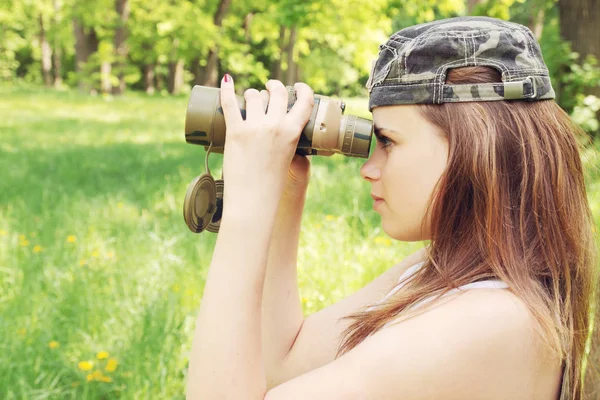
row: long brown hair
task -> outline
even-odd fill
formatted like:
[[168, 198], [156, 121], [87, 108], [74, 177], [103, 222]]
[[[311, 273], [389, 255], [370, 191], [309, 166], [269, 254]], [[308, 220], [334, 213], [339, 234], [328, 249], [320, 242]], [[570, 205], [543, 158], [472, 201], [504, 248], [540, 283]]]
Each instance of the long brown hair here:
[[[385, 301], [342, 318], [353, 320], [344, 332], [336, 358], [352, 349], [391, 320], [417, 314], [407, 312], [410, 306], [426, 297], [442, 295], [453, 288], [466, 284], [487, 279], [501, 279], [525, 302], [537, 321], [543, 338], [563, 361], [564, 374], [561, 398], [578, 399], [582, 397], [582, 364], [591, 321], [590, 310], [596, 296], [595, 244], [592, 230], [593, 222], [587, 199], [578, 136], [585, 134], [553, 100], [538, 101], [499, 101], [448, 103], [437, 105], [419, 105], [419, 110], [425, 119], [441, 128], [447, 136], [449, 147], [448, 164], [435, 189], [429, 204], [432, 234], [425, 262], [416, 273], [403, 280], [404, 288]], [[464, 67], [450, 70], [445, 82], [458, 84], [501, 82], [499, 71], [489, 67]]]

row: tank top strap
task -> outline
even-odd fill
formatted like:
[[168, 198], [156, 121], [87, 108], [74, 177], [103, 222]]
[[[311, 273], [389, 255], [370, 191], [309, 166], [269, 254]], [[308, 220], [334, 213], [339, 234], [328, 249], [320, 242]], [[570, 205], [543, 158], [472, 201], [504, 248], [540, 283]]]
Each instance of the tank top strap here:
[[[498, 279], [488, 280], [470, 283], [461, 286], [457, 288], [452, 289], [440, 297], [442, 297], [461, 291], [465, 291], [471, 289], [489, 288], [494, 289], [506, 289], [510, 286], [505, 282]], [[367, 310], [371, 310], [393, 295], [404, 286], [404, 282], [401, 281], [414, 273], [426, 263], [424, 261], [413, 265], [405, 270], [403, 274], [399, 277], [397, 285], [390, 290], [387, 294], [373, 305], [367, 308]], [[426, 304], [435, 299], [435, 296], [430, 296], [414, 304], [410, 308], [417, 308]]]

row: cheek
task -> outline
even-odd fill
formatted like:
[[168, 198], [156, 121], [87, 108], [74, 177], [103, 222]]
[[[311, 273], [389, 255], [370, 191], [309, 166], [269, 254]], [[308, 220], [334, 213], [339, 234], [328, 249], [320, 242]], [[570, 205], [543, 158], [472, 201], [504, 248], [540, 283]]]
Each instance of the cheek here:
[[404, 240], [420, 240], [421, 232], [421, 223], [434, 188], [446, 165], [447, 155], [442, 147], [430, 146], [418, 148], [414, 145], [412, 149], [408, 147], [400, 149], [393, 156], [389, 158], [386, 167], [384, 179], [389, 209], [393, 215], [391, 221], [385, 221], [397, 226], [398, 231], [395, 236]]

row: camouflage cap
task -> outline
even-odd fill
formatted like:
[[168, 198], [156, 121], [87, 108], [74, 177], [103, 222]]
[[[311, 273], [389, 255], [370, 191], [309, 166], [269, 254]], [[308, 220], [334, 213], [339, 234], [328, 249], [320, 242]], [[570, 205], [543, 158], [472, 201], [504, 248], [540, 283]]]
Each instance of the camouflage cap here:
[[[378, 58], [374, 61], [370, 76], [366, 86], [370, 93], [369, 110], [379, 106], [405, 104], [437, 104], [449, 102], [510, 100], [538, 100], [553, 99], [555, 95], [540, 47], [529, 28], [520, 24], [488, 17], [456, 17], [408, 27], [393, 34], [384, 44], [380, 45]], [[446, 76], [449, 69], [467, 66], [490, 66], [501, 72], [502, 83], [445, 84]]]

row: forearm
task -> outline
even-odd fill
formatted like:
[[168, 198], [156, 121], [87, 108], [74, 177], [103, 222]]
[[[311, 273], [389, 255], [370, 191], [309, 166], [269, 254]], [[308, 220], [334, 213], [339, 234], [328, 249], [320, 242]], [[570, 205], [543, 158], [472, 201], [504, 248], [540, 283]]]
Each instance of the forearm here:
[[283, 361], [295, 340], [304, 320], [303, 312], [298, 292], [297, 265], [298, 249], [302, 215], [305, 201], [306, 188], [283, 196], [277, 216], [269, 250], [264, 286], [262, 308], [262, 332], [263, 358], [268, 389], [279, 383], [277, 377], [281, 370]]
[[208, 275], [203, 295], [192, 347], [188, 377], [187, 398], [208, 400], [217, 399], [262, 399], [266, 391], [266, 381], [264, 371], [261, 344], [261, 300], [270, 240], [274, 224], [275, 216], [267, 212], [267, 215], [236, 216], [228, 215], [223, 217]]

